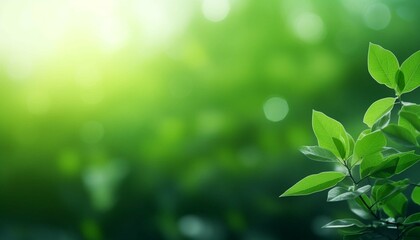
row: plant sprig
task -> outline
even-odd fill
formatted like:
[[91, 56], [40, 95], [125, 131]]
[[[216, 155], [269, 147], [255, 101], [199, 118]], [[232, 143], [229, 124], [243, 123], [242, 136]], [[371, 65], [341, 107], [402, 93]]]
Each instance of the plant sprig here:
[[[323, 113], [314, 110], [312, 114], [312, 127], [318, 143], [316, 146], [304, 146], [300, 150], [304, 155], [313, 160], [323, 162], [332, 162], [342, 166], [344, 171], [327, 171], [307, 176], [285, 191], [280, 197], [298, 196], [311, 194], [329, 189], [327, 201], [347, 201], [350, 209], [358, 218], [337, 219], [325, 225], [324, 228], [336, 228], [342, 232], [345, 240], [356, 239], [388, 239], [401, 240], [420, 239], [420, 212], [407, 214], [408, 204], [415, 204], [420, 205], [420, 185], [407, 179], [395, 180], [395, 176], [414, 166], [420, 159], [420, 104], [402, 102], [402, 95], [409, 92], [413, 91], [420, 86], [420, 50], [413, 54], [400, 65], [394, 53], [370, 42], [368, 54], [368, 71], [375, 81], [388, 87], [395, 91], [395, 97], [386, 97], [378, 100], [371, 104], [364, 116], [363, 121], [368, 128], [361, 132], [355, 141], [341, 123]], [[397, 122], [391, 122], [391, 115], [398, 104]], [[351, 185], [345, 184], [343, 179], [351, 179]], [[362, 184], [367, 179], [374, 184]]]

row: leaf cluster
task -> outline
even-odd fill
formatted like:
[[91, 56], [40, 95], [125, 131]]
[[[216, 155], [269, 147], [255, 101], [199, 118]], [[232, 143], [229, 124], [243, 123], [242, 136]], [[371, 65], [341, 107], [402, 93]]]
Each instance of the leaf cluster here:
[[407, 213], [409, 204], [420, 205], [420, 188], [419, 184], [401, 176], [404, 171], [415, 166], [420, 160], [420, 105], [402, 101], [403, 94], [413, 91], [420, 86], [420, 50], [413, 54], [400, 65], [394, 54], [378, 45], [370, 43], [368, 54], [368, 71], [375, 81], [388, 87], [395, 91], [395, 97], [386, 97], [373, 102], [364, 114], [363, 122], [368, 127], [360, 133], [356, 139], [349, 134], [341, 123], [319, 111], [312, 111], [312, 127], [318, 143], [316, 146], [304, 146], [299, 150], [310, 159], [321, 162], [333, 163], [341, 166], [342, 171], [327, 171], [307, 176], [285, 191], [280, 197], [307, 195], [329, 189], [327, 202], [347, 201], [350, 210], [355, 214], [355, 218], [338, 219], [326, 224], [323, 228], [335, 228], [340, 230], [346, 240], [355, 239], [420, 239], [420, 213]]

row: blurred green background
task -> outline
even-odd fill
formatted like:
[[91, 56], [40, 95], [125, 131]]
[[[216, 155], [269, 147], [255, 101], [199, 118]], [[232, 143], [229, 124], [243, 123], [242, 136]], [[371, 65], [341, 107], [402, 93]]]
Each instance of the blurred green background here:
[[[337, 233], [320, 229], [322, 225], [336, 216], [346, 214], [346, 204], [325, 203], [325, 193], [301, 198], [277, 198], [284, 190], [306, 175], [335, 167], [311, 162], [298, 152], [298, 146], [316, 144], [311, 127], [311, 110], [316, 109], [342, 122], [354, 138], [364, 127], [361, 121], [365, 110], [375, 99], [393, 95], [392, 91], [372, 80], [367, 71], [367, 48], [370, 41], [393, 51], [401, 62], [420, 48], [420, 2], [415, 0], [339, 0], [335, 1], [309, 0], [40, 0], [1, 0], [0, 5], [0, 239], [15, 240], [57, 239], [61, 240], [166, 239], [218, 240], [337, 239]], [[420, 101], [418, 92], [406, 95], [406, 101]]]

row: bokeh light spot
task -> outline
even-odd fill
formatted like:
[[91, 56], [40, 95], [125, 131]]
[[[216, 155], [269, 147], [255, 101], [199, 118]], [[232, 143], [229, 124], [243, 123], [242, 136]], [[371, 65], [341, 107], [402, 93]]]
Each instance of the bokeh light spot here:
[[272, 97], [265, 102], [263, 108], [265, 116], [269, 121], [276, 122], [283, 120], [287, 115], [289, 111], [289, 107], [287, 102], [285, 99], [278, 97]]
[[226, 18], [230, 11], [230, 4], [228, 0], [203, 0], [202, 5], [202, 11], [206, 19], [210, 21], [217, 22], [224, 20]]
[[407, 21], [411, 21], [415, 20], [416, 16], [417, 15], [415, 10], [413, 8], [407, 7], [399, 7], [396, 12], [399, 17]]
[[292, 21], [292, 28], [296, 36], [303, 41], [310, 43], [314, 43], [319, 42], [323, 38], [325, 30], [324, 28], [324, 24], [320, 16], [314, 13], [310, 12], [302, 12], [294, 17]]
[[367, 8], [364, 14], [364, 21], [367, 26], [368, 27], [374, 30], [381, 30], [386, 28], [389, 24], [391, 20], [391, 13], [389, 9], [386, 5], [379, 3], [371, 5]]
[[139, 26], [141, 31], [143, 44], [155, 46], [158, 46], [166, 43], [178, 34], [182, 33], [187, 26], [191, 15], [191, 8], [186, 1], [174, 0], [175, 1], [159, 0], [155, 0], [151, 1], [147, 0], [141, 0], [139, 1], [134, 1], [135, 5], [133, 8], [138, 19]]
[[186, 215], [181, 218], [178, 223], [179, 229], [182, 234], [187, 237], [195, 239], [208, 239], [208, 237], [213, 235], [214, 234], [211, 227], [201, 218], [197, 216], [193, 215]]

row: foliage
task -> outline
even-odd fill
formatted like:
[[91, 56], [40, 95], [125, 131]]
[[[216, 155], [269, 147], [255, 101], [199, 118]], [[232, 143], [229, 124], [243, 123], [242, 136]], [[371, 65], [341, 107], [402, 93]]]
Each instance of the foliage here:
[[[337, 219], [327, 224], [323, 228], [335, 228], [340, 230], [346, 239], [418, 239], [420, 235], [420, 213], [407, 213], [409, 204], [415, 204], [420, 205], [420, 188], [417, 182], [412, 182], [410, 178], [401, 177], [402, 173], [420, 161], [419, 149], [420, 137], [420, 105], [402, 101], [402, 94], [415, 90], [420, 84], [420, 51], [416, 52], [400, 65], [392, 52], [372, 43], [369, 46], [368, 59], [368, 69], [370, 74], [377, 82], [395, 90], [396, 97], [388, 97], [376, 100], [367, 110], [362, 121], [369, 127], [361, 132], [356, 140], [347, 132], [341, 123], [318, 111], [313, 111], [312, 120], [312, 127], [318, 142], [318, 146], [306, 146], [301, 148], [301, 152], [309, 158], [320, 162], [332, 162], [343, 167], [335, 171], [324, 172], [308, 176], [303, 179], [284, 192], [280, 197], [306, 195], [329, 189], [327, 202], [341, 201], [348, 201], [350, 210], [360, 218]], [[394, 122], [392, 114], [397, 115]]]

